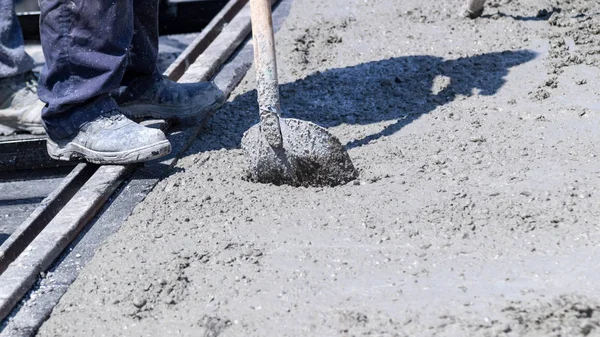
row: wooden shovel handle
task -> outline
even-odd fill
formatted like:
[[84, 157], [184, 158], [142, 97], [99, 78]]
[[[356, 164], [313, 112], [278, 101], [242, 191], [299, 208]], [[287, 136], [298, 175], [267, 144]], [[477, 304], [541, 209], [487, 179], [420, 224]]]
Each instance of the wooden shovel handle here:
[[270, 0], [250, 0], [252, 31], [254, 43], [254, 61], [257, 78], [257, 87], [261, 126], [261, 130], [264, 136], [272, 147], [281, 148], [283, 144], [279, 121], [280, 113], [280, 108], [279, 91], [275, 47]]

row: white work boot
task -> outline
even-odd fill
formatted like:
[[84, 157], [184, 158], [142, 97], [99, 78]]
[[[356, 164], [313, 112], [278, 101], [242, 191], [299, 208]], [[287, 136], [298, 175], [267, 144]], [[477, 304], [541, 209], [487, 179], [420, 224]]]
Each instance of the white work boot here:
[[172, 147], [163, 132], [157, 129], [145, 127], [134, 122], [123, 115], [121, 111], [115, 111], [102, 115], [96, 119], [83, 125], [75, 135], [64, 139], [48, 139], [47, 144], [48, 153], [52, 159], [65, 160], [83, 159], [89, 162], [99, 164], [125, 164], [143, 162], [162, 157], [170, 153]]
[[0, 79], [0, 135], [9, 135], [16, 132], [28, 132], [34, 134], [43, 134], [44, 130], [41, 121], [41, 112], [45, 105], [37, 96], [37, 84], [38, 80], [36, 75], [31, 71], [24, 74]]

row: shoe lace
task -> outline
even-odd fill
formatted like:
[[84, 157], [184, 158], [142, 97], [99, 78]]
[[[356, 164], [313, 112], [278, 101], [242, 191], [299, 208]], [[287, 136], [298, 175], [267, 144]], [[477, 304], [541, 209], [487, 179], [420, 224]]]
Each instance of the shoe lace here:
[[110, 126], [118, 123], [122, 121], [127, 118], [119, 111], [117, 110], [102, 114], [100, 117], [105, 126]]
[[25, 81], [26, 89], [36, 94], [37, 94], [38, 90], [39, 77], [39, 73], [33, 72], [35, 71], [31, 71], [27, 73], [25, 77]]

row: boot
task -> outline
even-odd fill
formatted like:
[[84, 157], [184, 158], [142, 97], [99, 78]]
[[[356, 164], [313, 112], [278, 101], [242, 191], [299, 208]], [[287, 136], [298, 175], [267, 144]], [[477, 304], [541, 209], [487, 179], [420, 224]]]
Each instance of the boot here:
[[132, 121], [123, 115], [121, 111], [114, 111], [103, 115], [82, 126], [76, 135], [63, 139], [47, 139], [47, 149], [51, 158], [59, 160], [66, 160], [83, 159], [89, 162], [99, 164], [125, 164], [143, 162], [162, 157], [170, 153], [172, 147], [163, 132], [157, 129], [147, 128]]
[[34, 134], [43, 134], [44, 130], [41, 121], [41, 112], [45, 105], [37, 96], [37, 84], [38, 80], [37, 75], [30, 71], [24, 74], [6, 78], [0, 79], [0, 135], [9, 135], [16, 132], [28, 132]]
[[[151, 85], [145, 90], [139, 90], [140, 85], [133, 83], [125, 94], [118, 94], [116, 99], [126, 116], [133, 119], [147, 118], [168, 119], [174, 119], [187, 124], [195, 122], [204, 118], [210, 113], [214, 112], [226, 100], [223, 94], [212, 82], [186, 83], [179, 83], [169, 80], [166, 76], [154, 77]], [[133, 94], [137, 91], [142, 91], [142, 94]]]

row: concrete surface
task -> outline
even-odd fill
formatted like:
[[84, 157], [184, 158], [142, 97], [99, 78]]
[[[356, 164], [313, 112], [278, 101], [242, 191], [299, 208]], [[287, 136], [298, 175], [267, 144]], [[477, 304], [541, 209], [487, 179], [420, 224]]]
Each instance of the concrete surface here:
[[83, 270], [39, 332], [40, 336], [501, 336], [591, 336], [600, 334], [598, 222], [600, 197], [598, 181], [599, 126], [598, 77], [600, 4], [585, 0], [491, 0], [482, 18], [472, 21], [459, 18], [459, 0], [422, 1], [296, 0], [282, 29], [277, 33], [282, 105], [289, 115], [325, 126], [345, 144], [361, 175], [357, 181], [333, 188], [299, 188], [254, 184], [243, 179], [245, 161], [239, 146], [242, 133], [258, 120], [253, 72], [249, 74], [179, 165], [179, 171], [161, 181]]

